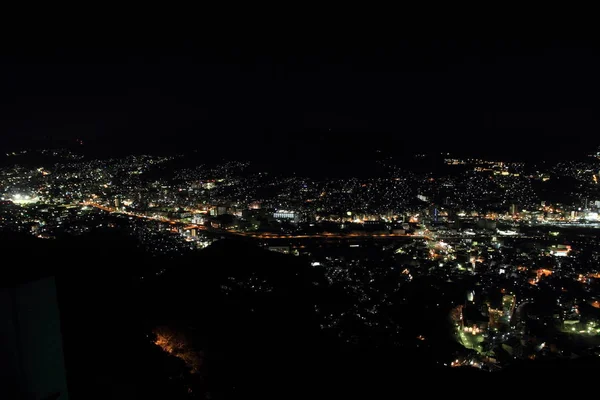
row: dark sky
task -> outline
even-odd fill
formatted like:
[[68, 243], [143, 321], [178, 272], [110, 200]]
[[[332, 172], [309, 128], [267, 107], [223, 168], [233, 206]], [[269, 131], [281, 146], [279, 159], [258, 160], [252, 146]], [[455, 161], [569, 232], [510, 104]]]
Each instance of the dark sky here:
[[322, 156], [331, 151], [350, 153], [376, 148], [423, 151], [443, 150], [468, 152], [529, 154], [563, 150], [584, 151], [600, 145], [599, 84], [600, 61], [598, 43], [548, 40], [404, 40], [382, 48], [371, 44], [328, 46], [278, 43], [270, 46], [205, 45], [198, 41], [176, 39], [153, 42], [87, 41], [16, 46], [0, 51], [0, 146], [11, 146], [46, 143], [71, 143], [79, 137], [88, 149], [108, 152], [184, 150], [196, 147], [223, 156], [265, 155], [276, 151], [300, 159], [316, 148], [324, 149], [314, 154]]

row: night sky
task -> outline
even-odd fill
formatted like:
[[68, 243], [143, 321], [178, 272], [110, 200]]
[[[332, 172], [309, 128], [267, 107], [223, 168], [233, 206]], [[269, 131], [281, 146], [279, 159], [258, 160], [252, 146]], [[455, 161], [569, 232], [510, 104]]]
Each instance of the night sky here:
[[381, 147], [396, 153], [442, 151], [535, 157], [552, 152], [585, 152], [600, 145], [598, 105], [600, 60], [597, 43], [585, 42], [514, 40], [466, 41], [437, 40], [399, 41], [392, 46], [378, 47], [367, 43], [357, 46], [318, 46], [280, 43], [269, 46], [220, 46], [176, 39], [157, 42], [99, 42], [44, 43], [7, 48], [0, 53], [0, 145], [8, 147], [73, 144], [76, 139], [83, 140], [86, 150], [98, 153], [161, 152], [200, 149], [209, 157], [258, 158], [279, 155], [283, 159], [301, 160], [309, 156], [325, 157], [332, 152], [354, 157]]

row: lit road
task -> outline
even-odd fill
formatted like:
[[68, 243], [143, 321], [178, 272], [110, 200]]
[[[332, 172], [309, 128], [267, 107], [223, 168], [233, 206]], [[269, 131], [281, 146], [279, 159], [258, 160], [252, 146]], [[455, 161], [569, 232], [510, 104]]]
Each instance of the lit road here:
[[[142, 219], [150, 220], [168, 223], [174, 225], [182, 225], [184, 230], [194, 229], [210, 231], [223, 234], [224, 233], [256, 239], [360, 239], [394, 239], [407, 238], [433, 240], [444, 240], [448, 241], [466, 239], [477, 239], [488, 238], [495, 235], [471, 235], [439, 236], [433, 237], [429, 235], [397, 234], [391, 233], [347, 233], [349, 234], [337, 233], [301, 234], [255, 233], [257, 232], [245, 232], [230, 230], [225, 230], [194, 224], [186, 224], [182, 222], [169, 219], [165, 217], [149, 216], [123, 211], [115, 210], [117, 208], [91, 202], [84, 202], [83, 205], [94, 207], [107, 212], [130, 216]], [[523, 235], [519, 238], [525, 238]]]
[[425, 238], [427, 237], [414, 235], [400, 234], [343, 234], [326, 233], [316, 234], [301, 234], [297, 235], [289, 234], [259, 233], [252, 233], [236, 232], [234, 233], [248, 237], [263, 239], [308, 239], [312, 238], [331, 239], [341, 239], [364, 238]]
[[[110, 213], [125, 215], [142, 219], [150, 220], [168, 223], [173, 225], [184, 224], [180, 222], [174, 221], [164, 217], [160, 217], [148, 216], [129, 212], [116, 210], [114, 207], [105, 206], [100, 204], [89, 202], [84, 202], [83, 205], [97, 208]], [[188, 225], [183, 229], [189, 229], [193, 228], [202, 229], [206, 229], [206, 227], [199, 225]]]
[[[397, 234], [391, 233], [350, 233], [346, 234], [336, 233], [304, 234], [287, 234], [267, 233], [245, 232], [230, 230], [225, 230], [194, 224], [184, 224], [183, 222], [171, 220], [165, 217], [159, 217], [149, 216], [123, 211], [116, 210], [116, 208], [91, 202], [84, 202], [83, 205], [94, 207], [110, 213], [115, 213], [143, 219], [168, 223], [174, 225], [183, 225], [183, 229], [187, 230], [192, 229], [204, 230], [222, 234], [226, 233], [234, 235], [257, 239], [357, 239], [396, 239], [405, 238], [435, 240], [459, 240], [467, 238], [472, 239], [480, 239], [490, 237], [494, 235], [479, 235], [473, 236], [469, 235], [465, 236], [461, 235], [442, 237], [434, 237], [427, 235]], [[519, 238], [526, 238], [522, 236]]]
[[[364, 238], [383, 239], [406, 238], [424, 238], [432, 241], [432, 237], [406, 234], [381, 233], [373, 234], [369, 233], [359, 234], [344, 234], [332, 233], [310, 234], [300, 234], [296, 235], [292, 234], [260, 233], [248, 232], [244, 232], [229, 230], [210, 229], [202, 225], [192, 224], [188, 224], [183, 227], [185, 230], [191, 229], [208, 230], [216, 232], [225, 233], [257, 239], [357, 239]], [[84, 202], [83, 205], [97, 208], [110, 213], [114, 213], [143, 219], [169, 223], [173, 225], [183, 225], [183, 223], [178, 221], [174, 221], [164, 217], [157, 217], [149, 216], [123, 211], [116, 210], [116, 208], [92, 202]]]
[[110, 213], [115, 212], [115, 209], [95, 203], [87, 202], [83, 202], [84, 207], [85, 206], [89, 206], [97, 208], [105, 211]]

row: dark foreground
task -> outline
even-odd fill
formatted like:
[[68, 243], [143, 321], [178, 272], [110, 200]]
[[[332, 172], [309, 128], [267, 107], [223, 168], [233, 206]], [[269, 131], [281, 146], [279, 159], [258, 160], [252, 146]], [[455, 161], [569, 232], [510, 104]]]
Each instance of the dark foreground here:
[[[428, 296], [414, 297], [414, 302], [394, 309], [392, 317], [405, 322], [395, 336], [383, 331], [366, 332], [350, 325], [342, 327], [355, 339], [321, 327], [319, 313], [339, 306], [349, 299], [328, 289], [324, 277], [301, 258], [268, 252], [243, 242], [220, 241], [203, 251], [177, 259], [152, 258], [138, 248], [134, 242], [115, 234], [97, 233], [89, 236], [53, 241], [43, 241], [13, 235], [2, 237], [4, 252], [24, 261], [19, 267], [3, 269], [5, 291], [50, 276], [55, 277], [66, 376], [70, 399], [95, 399], [129, 398], [152, 399], [205, 398], [372, 398], [385, 394], [394, 396], [467, 395], [506, 393], [539, 394], [572, 387], [574, 381], [584, 386], [600, 364], [594, 359], [534, 361], [512, 365], [502, 371], [491, 373], [469, 368], [449, 368], [442, 365], [459, 350], [450, 338], [446, 319], [425, 308]], [[2, 382], [8, 398], [19, 398], [24, 390], [15, 382]], [[429, 339], [424, 342], [415, 340], [415, 332], [424, 332]], [[34, 343], [46, 334], [42, 331], [30, 333]], [[415, 292], [427, 293], [427, 281], [423, 281]]]

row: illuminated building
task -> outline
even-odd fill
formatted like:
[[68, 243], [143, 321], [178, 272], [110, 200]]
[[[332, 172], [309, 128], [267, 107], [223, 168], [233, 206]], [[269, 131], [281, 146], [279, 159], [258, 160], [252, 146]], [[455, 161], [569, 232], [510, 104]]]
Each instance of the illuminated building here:
[[588, 212], [585, 217], [586, 220], [593, 221], [597, 221], [600, 219], [599, 216], [598, 212]]
[[221, 205], [211, 208], [209, 214], [212, 216], [217, 216], [227, 214], [227, 207], [222, 205]]
[[209, 182], [204, 182], [202, 185], [203, 188], [208, 190], [212, 189], [216, 186], [214, 181], [207, 181]]
[[15, 204], [23, 205], [36, 203], [39, 201], [39, 197], [27, 195], [26, 195], [17, 194], [13, 196], [12, 201]]
[[200, 224], [198, 225], [204, 224], [204, 216], [201, 214], [193, 214], [191, 222], [194, 224]]
[[467, 301], [472, 302], [474, 301], [475, 295], [474, 291], [472, 290], [471, 290], [467, 292]]
[[569, 253], [571, 249], [571, 246], [567, 245], [557, 245], [553, 246], [549, 249], [551, 254], [557, 257], [561, 257], [568, 256]]
[[274, 218], [278, 220], [288, 220], [297, 221], [298, 217], [297, 213], [293, 211], [281, 210], [277, 210], [273, 215]]

